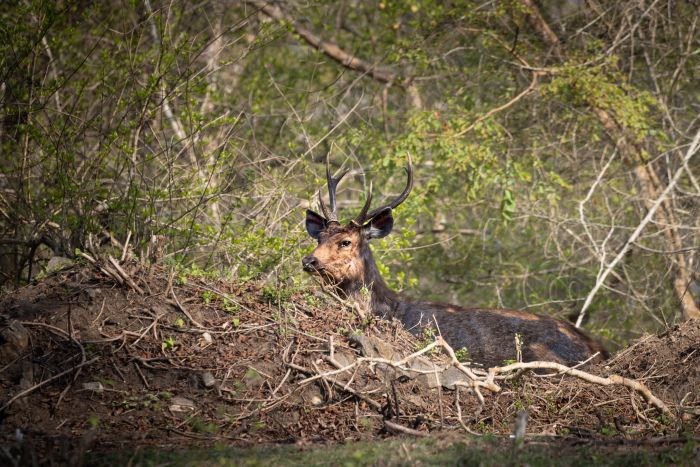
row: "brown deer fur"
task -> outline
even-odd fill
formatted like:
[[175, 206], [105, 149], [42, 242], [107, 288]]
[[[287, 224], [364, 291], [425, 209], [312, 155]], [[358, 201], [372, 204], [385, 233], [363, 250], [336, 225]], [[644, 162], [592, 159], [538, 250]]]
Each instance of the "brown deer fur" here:
[[337, 221], [335, 205], [335, 187], [342, 176], [334, 179], [328, 173], [332, 212], [322, 204], [325, 218], [308, 209], [306, 220], [307, 232], [319, 242], [317, 248], [302, 261], [305, 271], [318, 276], [326, 283], [335, 287], [346, 298], [360, 302], [369, 302], [371, 310], [375, 315], [388, 319], [397, 318], [413, 334], [422, 335], [425, 329], [435, 329], [435, 320], [443, 337], [455, 349], [466, 348], [471, 361], [488, 366], [502, 365], [504, 361], [516, 359], [516, 334], [520, 336], [522, 361], [553, 361], [572, 366], [598, 353], [597, 361], [608, 356], [600, 344], [570, 323], [521, 311], [497, 309], [465, 308], [448, 304], [409, 300], [390, 289], [379, 273], [368, 240], [388, 235], [393, 227], [392, 209], [405, 199], [412, 184], [412, 169], [409, 158], [409, 180], [407, 190], [391, 205], [367, 212], [371, 198], [371, 192], [360, 216], [345, 226]]

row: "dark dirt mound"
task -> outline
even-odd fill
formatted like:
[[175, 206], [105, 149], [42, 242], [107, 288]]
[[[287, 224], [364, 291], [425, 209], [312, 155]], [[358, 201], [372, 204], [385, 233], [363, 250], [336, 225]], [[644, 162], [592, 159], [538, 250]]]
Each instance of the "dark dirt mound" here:
[[694, 319], [675, 326], [658, 335], [646, 336], [620, 352], [607, 362], [611, 371], [645, 382], [658, 396], [688, 413], [694, 413], [693, 408], [700, 406], [700, 320]]
[[[500, 383], [501, 392], [484, 392], [483, 406], [471, 390], [457, 392], [429, 383], [429, 375], [418, 378], [392, 371], [388, 365], [368, 360], [344, 372], [338, 369], [354, 363], [359, 356], [385, 358], [388, 348], [396, 361], [430, 343], [410, 335], [397, 324], [361, 317], [317, 291], [288, 293], [251, 283], [243, 284], [173, 274], [162, 268], [124, 265], [127, 280], [121, 285], [96, 266], [75, 266], [4, 296], [0, 301], [0, 369], [1, 443], [10, 449], [19, 449], [18, 435], [24, 438], [21, 445], [66, 461], [88, 449], [115, 449], [149, 446], [173, 447], [218, 442], [242, 445], [265, 442], [307, 443], [367, 439], [398, 430], [426, 433], [439, 429], [464, 429], [480, 433], [510, 434], [516, 411], [529, 411], [528, 434], [563, 435], [591, 438], [618, 437], [622, 439], [689, 433], [700, 434], [699, 407], [700, 322], [689, 322], [640, 341], [603, 364], [587, 370], [605, 376], [613, 372], [644, 382], [673, 410], [664, 417], [638, 394], [622, 386], [600, 386], [563, 375], [551, 377], [529, 374]], [[446, 357], [431, 353], [430, 360], [444, 364]], [[377, 354], [367, 355], [373, 345]]]

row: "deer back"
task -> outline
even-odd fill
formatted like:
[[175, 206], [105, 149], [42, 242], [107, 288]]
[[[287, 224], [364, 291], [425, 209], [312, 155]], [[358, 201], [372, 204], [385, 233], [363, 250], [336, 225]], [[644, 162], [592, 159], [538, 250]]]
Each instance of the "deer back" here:
[[502, 365], [505, 361], [512, 361], [518, 359], [518, 347], [523, 361], [553, 361], [568, 365], [573, 365], [586, 360], [597, 353], [597, 360], [607, 359], [607, 353], [600, 344], [570, 323], [545, 316], [539, 316], [531, 313], [513, 310], [478, 308], [464, 308], [447, 304], [424, 302], [403, 302], [400, 319], [407, 328], [416, 334], [424, 334], [426, 329], [435, 328], [435, 321], [443, 338], [455, 349], [466, 348], [470, 360], [488, 366]]

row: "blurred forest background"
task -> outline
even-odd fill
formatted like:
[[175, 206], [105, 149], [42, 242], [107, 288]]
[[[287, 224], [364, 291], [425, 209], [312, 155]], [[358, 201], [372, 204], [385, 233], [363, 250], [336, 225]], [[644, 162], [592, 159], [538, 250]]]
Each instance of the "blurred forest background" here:
[[329, 152], [333, 169], [350, 168], [353, 172], [338, 190], [341, 216], [349, 219], [361, 205], [371, 178], [377, 200], [403, 189], [406, 153], [412, 154], [417, 180], [412, 196], [396, 211], [396, 232], [373, 246], [389, 283], [412, 296], [473, 306], [517, 308], [573, 320], [617, 345], [687, 317], [700, 316], [699, 230], [700, 156], [695, 156], [700, 115], [700, 4], [695, 0], [453, 0], [188, 1], [180, 0], [25, 0], [0, 2], [0, 281], [5, 290], [26, 283], [54, 256], [73, 257], [92, 243], [128, 239], [137, 255], [146, 257], [163, 248], [167, 262], [191, 273], [225, 275], [240, 281], [259, 279], [286, 292], [309, 284], [299, 261], [314, 245], [303, 229], [304, 208], [317, 209], [317, 191], [325, 185], [324, 157]]

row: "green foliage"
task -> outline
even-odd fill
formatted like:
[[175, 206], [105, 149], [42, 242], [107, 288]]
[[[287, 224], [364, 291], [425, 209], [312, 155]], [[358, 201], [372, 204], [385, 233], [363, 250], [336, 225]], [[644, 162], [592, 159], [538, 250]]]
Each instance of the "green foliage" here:
[[[437, 331], [431, 327], [427, 327], [422, 330], [420, 340], [416, 344], [416, 352], [423, 349], [434, 342]], [[428, 353], [439, 351], [437, 348]]]
[[202, 292], [202, 301], [206, 304], [210, 304], [215, 297], [214, 293], [208, 290], [206, 290]]
[[[235, 281], [264, 280], [263, 299], [283, 307], [290, 293], [303, 285], [300, 260], [313, 246], [303, 228], [304, 208], [316, 209], [316, 191], [326, 182], [321, 156], [330, 150], [332, 170], [356, 169], [339, 187], [340, 217], [350, 219], [372, 179], [376, 206], [403, 187], [402, 168], [409, 153], [415, 165], [416, 183], [411, 197], [395, 210], [395, 233], [373, 244], [380, 271], [391, 287], [421, 298], [471, 305], [521, 308], [562, 317], [574, 314], [597, 277], [600, 262], [595, 253], [604, 244], [609, 258], [646, 211], [645, 195], [629, 175], [632, 163], [652, 161], [663, 181], [678, 163], [674, 148], [688, 139], [684, 129], [694, 127], [699, 98], [695, 71], [700, 59], [678, 44], [697, 41], [692, 5], [672, 4], [678, 19], [671, 24], [657, 16], [666, 6], [647, 11], [625, 10], [621, 2], [603, 2], [603, 18], [589, 9], [538, 2], [545, 19], [558, 18], [555, 29], [564, 44], [560, 58], [531, 26], [531, 12], [518, 1], [493, 2], [410, 0], [346, 3], [327, 0], [281, 7], [294, 18], [284, 21], [252, 20], [245, 4], [152, 2], [153, 12], [144, 15], [142, 2], [126, 2], [120, 9], [102, 1], [79, 6], [47, 1], [1, 2], [2, 37], [0, 44], [0, 230], [1, 283], [20, 283], [30, 276], [30, 264], [57, 255], [71, 258], [88, 249], [89, 240], [104, 244], [111, 237], [123, 242], [130, 231], [134, 255], [144, 261], [157, 261], [153, 239], [165, 238], [164, 262], [175, 269], [177, 284], [201, 276], [223, 276]], [[677, 303], [667, 274], [676, 259], [643, 250], [626, 258], [614, 285], [598, 294], [591, 309], [591, 328], [622, 343], [676, 315]], [[641, 162], [616, 156], [584, 207], [588, 224], [584, 228], [578, 208], [613, 152], [614, 142], [595, 112], [607, 112], [640, 152]], [[294, 29], [301, 22], [313, 34], [394, 77], [389, 84], [330, 57]], [[695, 225], [694, 181], [683, 178], [676, 217], [680, 225]], [[205, 291], [201, 298], [235, 315], [239, 305]], [[658, 251], [656, 230], [639, 241]], [[531, 93], [520, 95], [531, 84], [533, 69], [540, 73]]]
[[[564, 65], [549, 83], [543, 87], [543, 91], [551, 94], [577, 105], [596, 107], [613, 113], [622, 126], [629, 130], [640, 141], [646, 137], [652, 135], [657, 137], [663, 134], [654, 131], [651, 118], [652, 110], [658, 106], [658, 102], [650, 92], [638, 89], [629, 83], [625, 76], [619, 70], [619, 57], [610, 54], [593, 67], [584, 63], [591, 57], [584, 57], [579, 61], [573, 61]], [[666, 137], [661, 141], [669, 141]]]
[[[301, 258], [300, 247], [301, 238], [303, 238], [303, 232], [293, 230], [286, 221], [280, 226], [286, 234], [284, 237], [268, 235], [262, 228], [254, 229], [246, 229], [234, 228], [227, 234], [225, 239], [232, 253], [242, 251], [246, 253], [246, 259], [238, 267], [237, 275], [240, 280], [245, 281], [256, 278], [280, 264], [285, 257]], [[280, 278], [285, 279], [295, 275], [296, 271], [284, 268], [280, 272]]]
[[218, 426], [212, 422], [197, 416], [193, 416], [188, 419], [188, 423], [193, 431], [197, 433], [203, 433], [212, 434], [218, 432]]
[[167, 391], [162, 391], [158, 393], [157, 396], [160, 400], [169, 400], [173, 398], [173, 394]]
[[230, 314], [234, 314], [238, 312], [240, 308], [240, 305], [229, 298], [225, 297], [224, 296], [223, 303], [223, 307], [226, 312]]
[[247, 381], [252, 381], [257, 379], [260, 378], [260, 374], [256, 370], [252, 368], [248, 368], [244, 376], [244, 380]]
[[269, 285], [264, 287], [262, 291], [262, 296], [264, 301], [277, 305], [281, 305], [289, 301], [289, 300], [296, 292], [295, 288], [291, 286], [281, 286], [279, 287], [275, 286]]
[[95, 414], [91, 414], [88, 418], [87, 422], [89, 427], [91, 428], [95, 428], [99, 427], [100, 423], [100, 418]]
[[172, 399], [173, 395], [166, 391], [162, 391], [156, 394], [152, 393], [147, 393], [140, 395], [136, 395], [130, 396], [122, 400], [116, 400], [112, 402], [112, 406], [127, 410], [131, 410], [139, 408], [150, 410], [160, 411], [164, 409], [162, 402]]
[[165, 351], [169, 350], [173, 350], [175, 346], [175, 339], [171, 336], [170, 336], [163, 340], [162, 345], [162, 349]]
[[470, 356], [469, 351], [465, 346], [461, 348], [455, 350], [455, 355], [458, 361], [462, 362], [466, 362], [470, 361]]
[[311, 293], [307, 292], [302, 295], [304, 299], [307, 304], [313, 307], [319, 307], [322, 303], [322, 299]]

